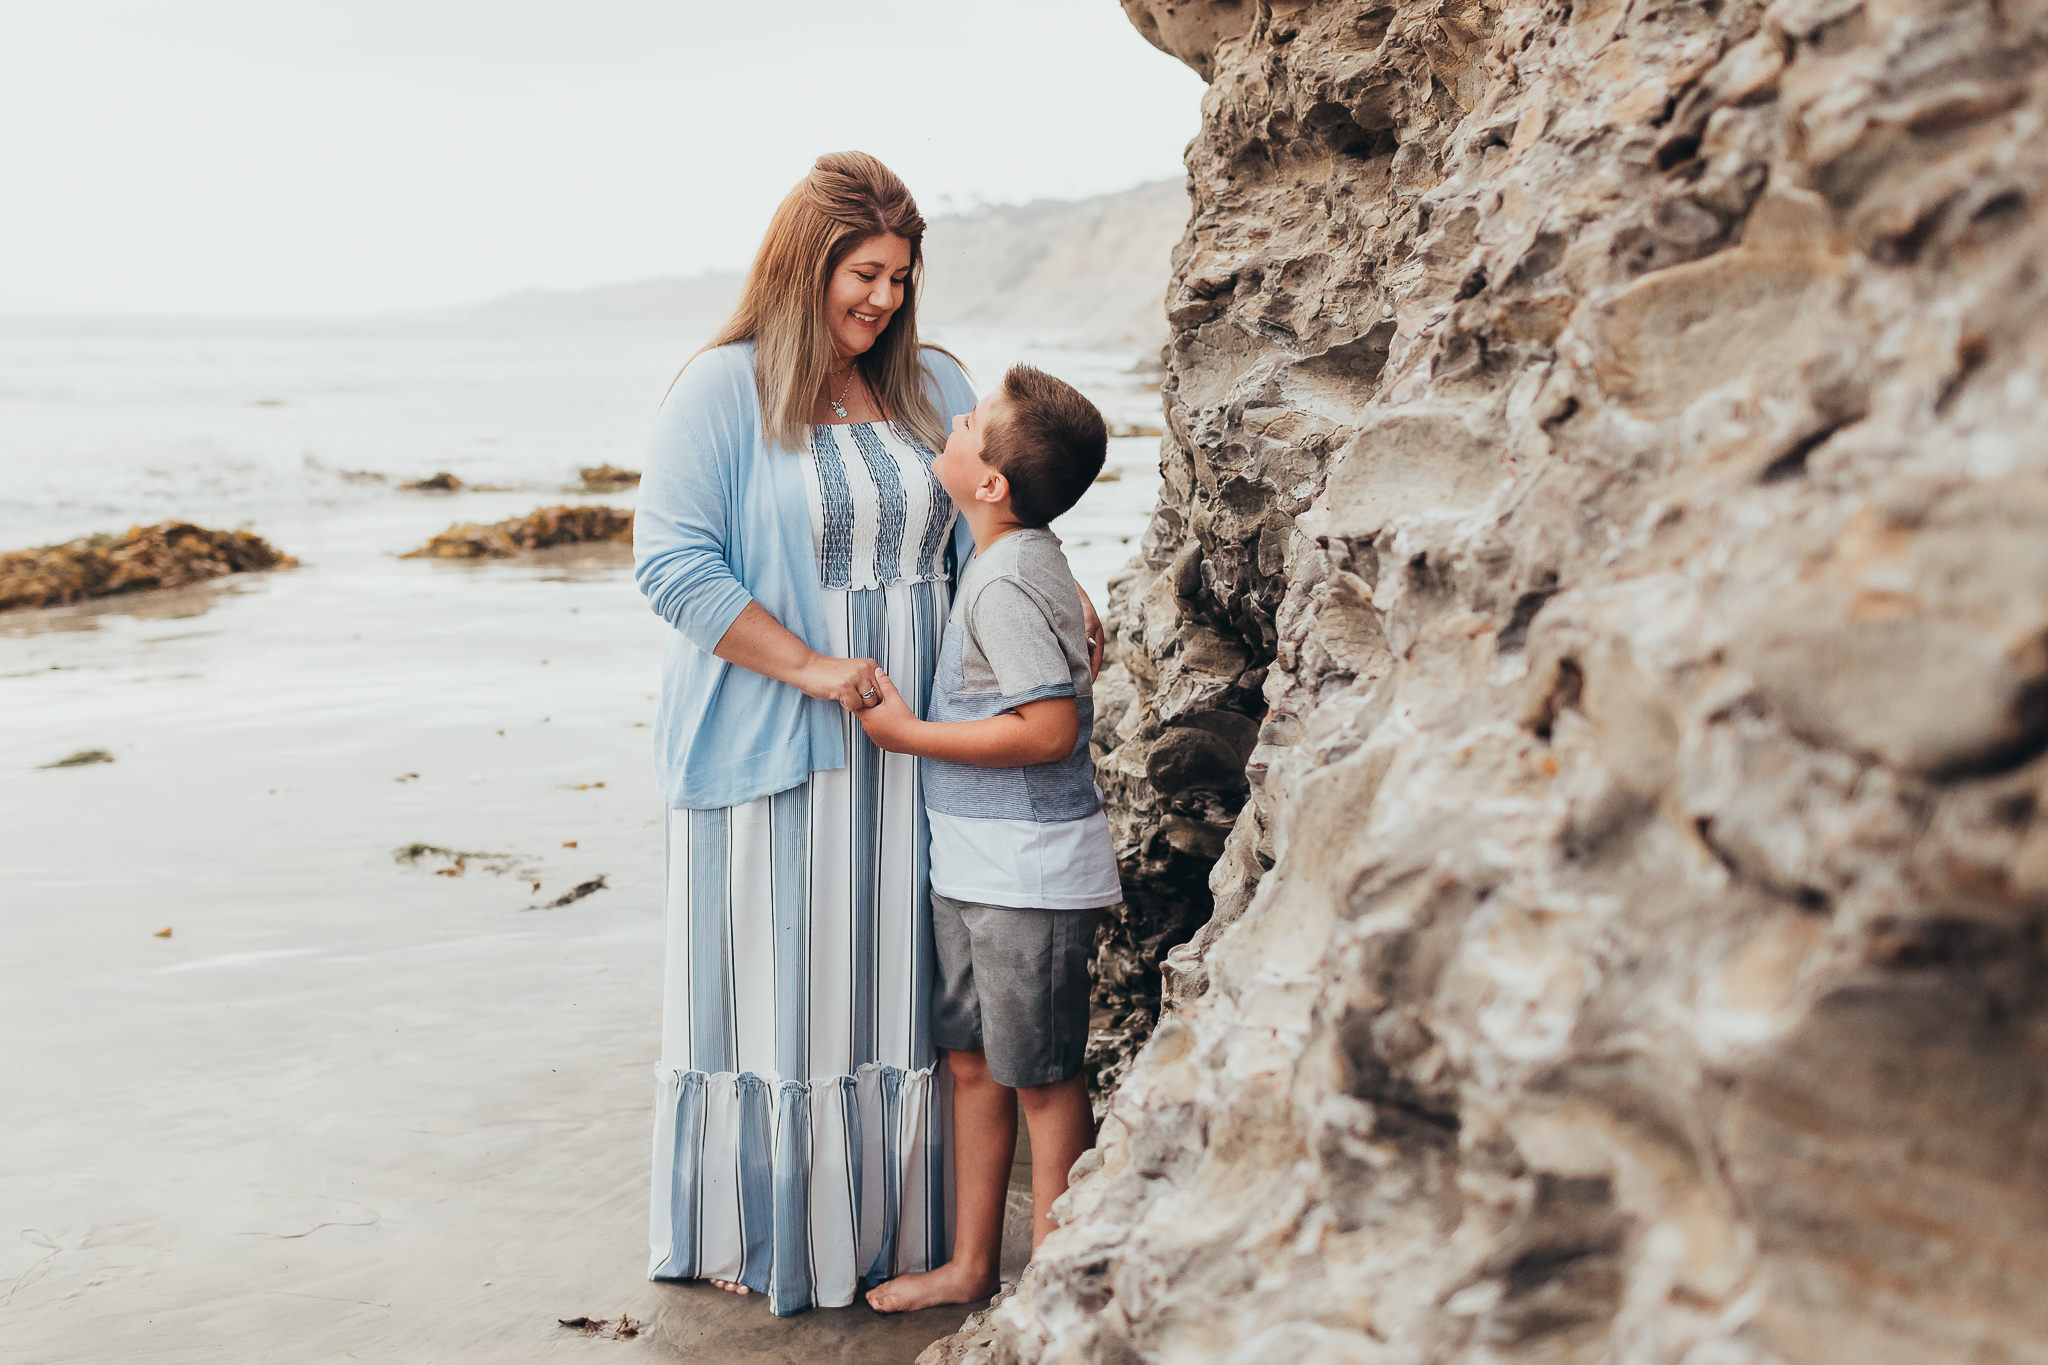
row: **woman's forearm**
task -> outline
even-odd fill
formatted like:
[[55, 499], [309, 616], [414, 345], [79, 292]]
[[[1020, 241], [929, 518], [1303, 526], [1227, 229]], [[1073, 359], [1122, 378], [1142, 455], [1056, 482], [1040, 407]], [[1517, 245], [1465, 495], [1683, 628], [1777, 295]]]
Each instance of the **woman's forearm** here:
[[798, 685], [802, 672], [817, 655], [801, 639], [781, 624], [757, 602], [749, 602], [720, 639], [713, 652], [717, 657], [778, 681]]
[[837, 702], [850, 711], [861, 710], [875, 701], [875, 660], [864, 658], [840, 658], [818, 654], [756, 602], [749, 602], [718, 642], [712, 653], [721, 659], [780, 682], [796, 686], [810, 697]]

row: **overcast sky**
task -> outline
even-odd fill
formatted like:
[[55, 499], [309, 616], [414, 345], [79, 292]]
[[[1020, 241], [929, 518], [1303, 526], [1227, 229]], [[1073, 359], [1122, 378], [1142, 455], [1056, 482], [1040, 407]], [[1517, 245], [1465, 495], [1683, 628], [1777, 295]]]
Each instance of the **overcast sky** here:
[[1115, 0], [870, 0], [866, 3], [609, 0], [6, 0], [0, 54], [0, 311], [210, 315], [351, 313], [458, 305], [529, 287], [571, 288], [745, 265], [774, 205], [821, 151], [858, 147], [880, 156], [907, 180], [928, 217], [979, 203], [1090, 195], [1181, 174], [1181, 152], [1199, 122], [1200, 79], [1137, 37]]

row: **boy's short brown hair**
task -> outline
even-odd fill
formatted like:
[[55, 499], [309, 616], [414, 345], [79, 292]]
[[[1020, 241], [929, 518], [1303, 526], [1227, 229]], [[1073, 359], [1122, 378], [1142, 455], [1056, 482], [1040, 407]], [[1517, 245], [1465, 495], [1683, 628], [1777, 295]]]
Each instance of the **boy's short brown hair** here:
[[1043, 527], [1075, 505], [1101, 470], [1106, 456], [1107, 428], [1100, 411], [1072, 386], [1029, 365], [1018, 364], [1004, 375], [999, 403], [984, 430], [981, 461], [1009, 480], [1011, 513], [1026, 527]]

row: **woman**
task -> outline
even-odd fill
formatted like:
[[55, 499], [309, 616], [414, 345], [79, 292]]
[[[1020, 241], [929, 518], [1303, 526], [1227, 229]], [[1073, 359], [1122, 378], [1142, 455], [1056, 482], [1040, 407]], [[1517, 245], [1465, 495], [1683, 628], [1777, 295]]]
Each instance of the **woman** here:
[[825, 155], [776, 210], [731, 322], [680, 374], [658, 419], [635, 522], [636, 582], [671, 626], [654, 747], [668, 811], [666, 988], [652, 1198], [652, 1278], [706, 1278], [737, 1292], [766, 1291], [776, 1314], [851, 1303], [862, 1276], [877, 1281], [943, 1264], [949, 1251], [942, 1096], [926, 1022], [932, 973], [925, 819], [914, 760], [877, 751], [849, 714], [875, 701], [877, 664], [903, 683], [922, 714], [955, 576], [973, 547], [929, 466], [955, 415], [972, 411], [976, 398], [956, 361], [917, 340], [915, 314], [924, 224], [906, 187], [873, 156]]

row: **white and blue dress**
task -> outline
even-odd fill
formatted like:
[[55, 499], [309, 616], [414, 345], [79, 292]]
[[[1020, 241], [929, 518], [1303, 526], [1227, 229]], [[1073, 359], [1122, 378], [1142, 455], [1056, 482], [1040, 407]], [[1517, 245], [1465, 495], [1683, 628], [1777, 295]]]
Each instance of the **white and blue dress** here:
[[[863, 1277], [876, 1281], [941, 1265], [950, 1253], [948, 1109], [928, 1026], [935, 965], [930, 931], [928, 833], [916, 759], [880, 752], [846, 714], [847, 766], [816, 771], [798, 787], [725, 808], [670, 810], [667, 839], [665, 997], [652, 1200], [653, 1278], [728, 1278], [766, 1293], [776, 1314], [851, 1303]], [[950, 602], [947, 553], [956, 510], [930, 470], [933, 452], [890, 423], [814, 426], [804, 477], [832, 654], [875, 659], [923, 715]]]

